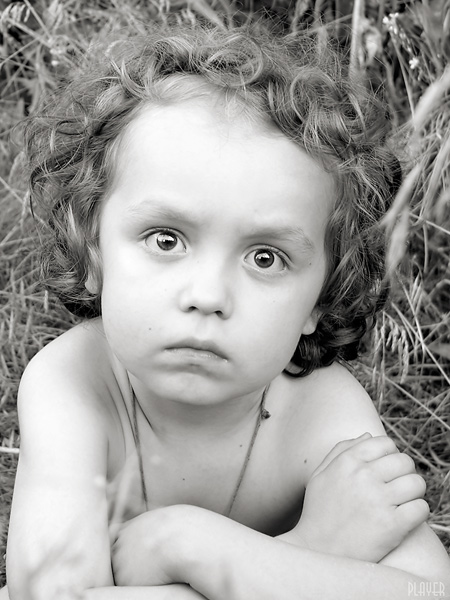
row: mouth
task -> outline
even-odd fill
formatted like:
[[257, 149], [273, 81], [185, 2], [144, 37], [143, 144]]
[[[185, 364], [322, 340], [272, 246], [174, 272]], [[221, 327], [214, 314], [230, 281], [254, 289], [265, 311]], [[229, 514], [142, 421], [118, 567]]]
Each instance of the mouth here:
[[228, 358], [221, 348], [213, 342], [195, 339], [184, 339], [167, 348], [167, 351], [185, 356], [189, 358], [211, 360], [228, 360]]

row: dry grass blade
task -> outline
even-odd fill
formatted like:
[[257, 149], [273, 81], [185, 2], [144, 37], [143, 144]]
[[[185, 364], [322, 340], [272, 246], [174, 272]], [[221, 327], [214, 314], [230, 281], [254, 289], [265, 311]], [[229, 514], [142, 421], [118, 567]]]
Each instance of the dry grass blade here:
[[[280, 30], [301, 31], [308, 28], [316, 32], [319, 47], [330, 40], [350, 53], [351, 70], [375, 89], [382, 88], [392, 112], [395, 132], [406, 154], [404, 181], [383, 223], [390, 238], [388, 253], [389, 272], [393, 285], [392, 302], [382, 314], [372, 335], [365, 340], [366, 354], [354, 367], [357, 376], [374, 399], [389, 435], [415, 458], [428, 483], [428, 500], [432, 509], [430, 523], [450, 549], [450, 391], [450, 209], [450, 86], [449, 47], [450, 5], [446, 0], [416, 2], [303, 0], [288, 4], [283, 0], [232, 2], [225, 0], [114, 0], [110, 2], [71, 0], [10, 2], [0, 15], [2, 39], [0, 65], [0, 337], [0, 557], [4, 556], [9, 509], [20, 444], [16, 405], [18, 382], [27, 363], [42, 347], [76, 322], [58, 303], [37, 285], [39, 270], [35, 255], [39, 242], [36, 225], [28, 211], [18, 147], [10, 143], [9, 136], [15, 125], [37, 106], [44, 95], [55, 86], [61, 75], [70, 77], [75, 57], [97, 42], [116, 38], [131, 30], [145, 31], [145, 24], [153, 20], [166, 22], [172, 14], [187, 26], [196, 19], [224, 28], [266, 15]], [[115, 517], [120, 523], [122, 495], [128, 484], [123, 480]], [[369, 52], [369, 33], [376, 33], [378, 39]], [[5, 581], [4, 562], [0, 562], [0, 587]], [[353, 9], [353, 36], [347, 30]]]

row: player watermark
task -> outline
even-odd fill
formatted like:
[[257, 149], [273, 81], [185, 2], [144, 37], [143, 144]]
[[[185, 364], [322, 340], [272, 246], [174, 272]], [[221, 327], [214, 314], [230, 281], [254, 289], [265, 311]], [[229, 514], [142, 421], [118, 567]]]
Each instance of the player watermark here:
[[408, 582], [408, 596], [412, 597], [439, 598], [445, 598], [445, 586], [443, 582], [433, 581], [435, 582]]

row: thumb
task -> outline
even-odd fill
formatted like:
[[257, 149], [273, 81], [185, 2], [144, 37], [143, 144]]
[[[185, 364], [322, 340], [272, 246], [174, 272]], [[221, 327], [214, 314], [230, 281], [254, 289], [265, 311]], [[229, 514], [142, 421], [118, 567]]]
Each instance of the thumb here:
[[335, 445], [325, 457], [322, 462], [313, 473], [313, 477], [317, 475], [327, 468], [330, 463], [341, 454], [345, 451], [351, 448], [359, 443], [372, 437], [372, 435], [368, 432], [366, 432], [361, 435], [355, 438], [340, 441]]

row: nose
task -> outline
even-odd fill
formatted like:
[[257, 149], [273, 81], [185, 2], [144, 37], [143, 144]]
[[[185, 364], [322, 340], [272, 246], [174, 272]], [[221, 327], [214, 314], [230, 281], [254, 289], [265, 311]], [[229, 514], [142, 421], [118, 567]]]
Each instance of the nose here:
[[230, 282], [230, 275], [227, 271], [225, 264], [221, 266], [217, 260], [210, 259], [206, 261], [205, 260], [193, 262], [192, 266], [185, 273], [185, 282], [182, 289], [179, 302], [180, 308], [183, 312], [190, 312], [197, 311], [204, 315], [216, 315], [223, 319], [228, 319], [232, 312], [232, 296]]

